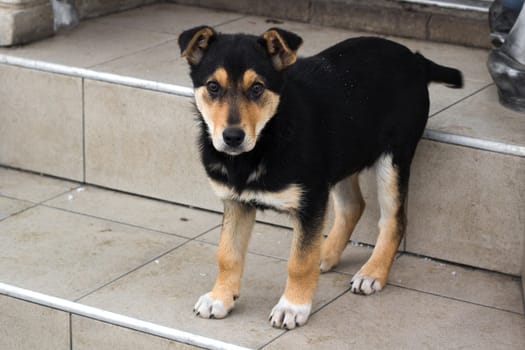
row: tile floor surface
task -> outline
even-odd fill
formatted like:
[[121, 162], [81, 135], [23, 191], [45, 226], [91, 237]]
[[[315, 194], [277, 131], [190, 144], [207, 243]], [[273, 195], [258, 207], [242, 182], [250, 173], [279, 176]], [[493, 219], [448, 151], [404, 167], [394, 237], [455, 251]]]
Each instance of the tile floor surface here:
[[[349, 348], [406, 349], [438, 348], [521, 349], [525, 346], [525, 322], [519, 278], [435, 261], [409, 255], [401, 255], [397, 258], [386, 289], [379, 294], [367, 297], [353, 295], [348, 291], [350, 278], [372, 252], [368, 246], [348, 245], [337, 271], [322, 275], [314, 303], [314, 313], [305, 327], [288, 332], [271, 328], [266, 317], [283, 290], [286, 274], [286, 261], [291, 239], [291, 230], [264, 224], [256, 225], [250, 246], [240, 299], [233, 313], [225, 320], [204, 320], [194, 316], [191, 311], [196, 298], [211, 287], [216, 273], [215, 256], [221, 218], [219, 214], [190, 208], [170, 203], [0, 167], [0, 282], [9, 284], [143, 320], [250, 348], [272, 348], [345, 349]], [[112, 348], [177, 349], [183, 345], [168, 340], [10, 298], [0, 296], [0, 349], [32, 349], [36, 343], [41, 349], [108, 349]]]
[[[267, 316], [283, 290], [291, 233], [289, 229], [263, 224], [256, 225], [248, 255], [241, 296], [234, 312], [225, 320], [203, 320], [194, 316], [191, 310], [197, 298], [211, 288], [216, 273], [215, 256], [221, 221], [219, 214], [152, 199], [0, 167], [0, 282], [36, 291], [143, 320], [250, 348], [367, 349], [525, 349], [525, 320], [520, 278], [441, 262], [405, 254], [399, 254], [392, 270], [387, 288], [381, 293], [368, 297], [353, 295], [348, 291], [350, 279], [372, 252], [369, 246], [348, 245], [337, 271], [322, 275], [314, 302], [314, 313], [306, 326], [290, 332], [272, 329], [267, 321]], [[182, 30], [205, 22], [225, 32], [246, 31], [259, 34], [271, 25], [264, 18], [169, 4], [158, 4], [82, 22], [77, 28], [40, 42], [13, 49], [0, 49], [2, 53], [151, 80], [188, 86], [187, 66], [179, 56], [176, 38]], [[459, 67], [465, 74], [465, 89], [454, 91], [432, 84], [431, 128], [495, 141], [525, 144], [525, 125], [517, 115], [497, 105], [493, 85], [485, 67], [487, 51], [397, 38], [401, 42], [441, 63]], [[185, 349], [190, 347], [176, 342], [0, 295], [0, 349]], [[306, 39], [301, 54], [310, 55], [331, 44], [358, 33], [287, 21], [278, 25], [301, 34]], [[82, 179], [82, 163], [72, 161], [67, 173], [69, 178]], [[71, 140], [71, 160], [81, 157], [81, 141]], [[80, 107], [60, 111], [53, 113], [60, 116], [73, 114], [80, 118]], [[47, 155], [35, 154], [34, 161], [52, 164]], [[72, 85], [71, 94], [78, 94], [74, 79], [64, 78]], [[20, 147], [16, 140], [28, 138], [13, 134], [12, 147]], [[68, 134], [74, 134], [68, 126], [57, 123]], [[105, 83], [90, 82], [85, 85], [88, 93], [90, 86]], [[499, 118], [482, 119], [496, 114]], [[512, 128], [498, 128], [510, 124]]]

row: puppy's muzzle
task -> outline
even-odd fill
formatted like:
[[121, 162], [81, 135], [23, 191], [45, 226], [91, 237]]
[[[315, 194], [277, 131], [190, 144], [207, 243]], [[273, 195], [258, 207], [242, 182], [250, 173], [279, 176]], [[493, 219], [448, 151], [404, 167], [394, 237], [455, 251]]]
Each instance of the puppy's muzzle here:
[[224, 143], [230, 147], [234, 148], [239, 146], [243, 143], [245, 136], [245, 132], [241, 129], [237, 127], [229, 127], [224, 130], [222, 135], [223, 137]]

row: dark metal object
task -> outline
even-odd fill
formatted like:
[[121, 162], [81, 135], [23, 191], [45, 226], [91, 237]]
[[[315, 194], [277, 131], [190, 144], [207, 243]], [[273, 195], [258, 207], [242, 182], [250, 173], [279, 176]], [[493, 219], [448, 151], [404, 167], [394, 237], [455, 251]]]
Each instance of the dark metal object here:
[[489, 53], [488, 62], [488, 69], [492, 77], [498, 88], [499, 99], [501, 104], [511, 109], [525, 113], [525, 11], [523, 6], [517, 19], [509, 33], [500, 47], [494, 49]]

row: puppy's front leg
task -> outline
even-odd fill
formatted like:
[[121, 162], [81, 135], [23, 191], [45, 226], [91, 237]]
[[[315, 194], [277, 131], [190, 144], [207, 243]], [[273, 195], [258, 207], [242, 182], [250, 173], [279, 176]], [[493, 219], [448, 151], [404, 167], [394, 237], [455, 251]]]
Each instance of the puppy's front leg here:
[[233, 308], [235, 300], [238, 298], [240, 291], [240, 284], [248, 242], [254, 225], [256, 211], [254, 208], [235, 201], [224, 200], [224, 213], [220, 241], [217, 253], [218, 269], [218, 275], [213, 289], [209, 292], [200, 297], [194, 308], [195, 315], [205, 318], [225, 318]]
[[307, 321], [310, 314], [313, 296], [318, 283], [322, 230], [324, 218], [324, 210], [322, 214], [317, 220], [303, 220], [297, 216], [294, 225], [294, 234], [288, 266], [288, 276], [285, 290], [278, 303], [272, 310], [270, 317], [270, 322], [272, 326], [277, 328], [292, 329], [298, 326], [304, 325]]

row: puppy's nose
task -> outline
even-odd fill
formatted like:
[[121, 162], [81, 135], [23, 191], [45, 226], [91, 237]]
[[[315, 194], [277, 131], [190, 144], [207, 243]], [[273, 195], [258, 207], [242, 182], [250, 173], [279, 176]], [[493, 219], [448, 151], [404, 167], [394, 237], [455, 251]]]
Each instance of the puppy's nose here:
[[237, 147], [243, 142], [245, 135], [244, 131], [242, 129], [235, 127], [228, 127], [230, 128], [226, 128], [223, 132], [223, 137], [224, 141], [228, 146], [233, 147]]

